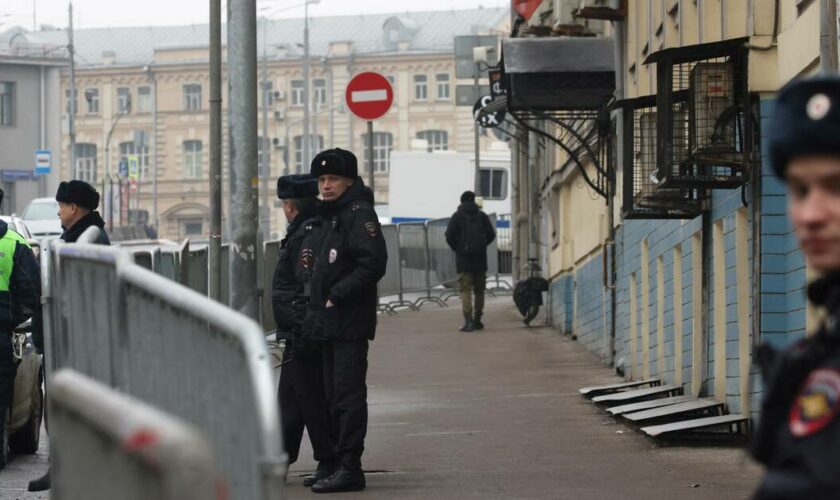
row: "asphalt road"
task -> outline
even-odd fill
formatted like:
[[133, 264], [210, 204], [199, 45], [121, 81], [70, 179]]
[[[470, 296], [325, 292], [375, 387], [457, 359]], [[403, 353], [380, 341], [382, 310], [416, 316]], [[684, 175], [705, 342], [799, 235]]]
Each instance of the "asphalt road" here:
[[48, 467], [48, 437], [42, 426], [39, 451], [36, 455], [13, 456], [5, 468], [0, 471], [0, 500], [24, 500], [45, 499], [49, 498], [48, 492], [40, 493], [31, 493], [27, 492], [28, 481], [40, 477]]

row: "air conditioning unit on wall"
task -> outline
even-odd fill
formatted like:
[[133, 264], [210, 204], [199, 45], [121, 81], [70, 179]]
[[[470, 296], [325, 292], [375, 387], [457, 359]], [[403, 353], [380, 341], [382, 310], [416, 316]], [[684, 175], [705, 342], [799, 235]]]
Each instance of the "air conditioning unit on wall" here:
[[277, 90], [275, 91], [274, 92], [274, 100], [278, 101], [282, 101], [286, 99], [286, 95], [285, 91], [281, 90]]
[[284, 149], [286, 146], [286, 141], [285, 137], [276, 137], [272, 139], [272, 143], [275, 149]]
[[690, 82], [690, 107], [691, 151], [692, 155], [708, 153], [723, 153], [736, 151], [740, 134], [740, 125], [739, 112], [735, 107], [733, 73], [731, 64], [724, 62], [710, 62], [696, 64], [691, 71]]
[[285, 111], [281, 110], [278, 110], [274, 112], [274, 117], [276, 121], [283, 121], [285, 118]]

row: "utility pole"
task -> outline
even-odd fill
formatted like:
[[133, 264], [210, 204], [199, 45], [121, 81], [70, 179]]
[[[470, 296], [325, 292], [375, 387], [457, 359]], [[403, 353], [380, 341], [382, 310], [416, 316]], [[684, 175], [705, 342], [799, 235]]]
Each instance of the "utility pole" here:
[[69, 94], [68, 117], [69, 143], [70, 153], [69, 151], [70, 167], [69, 172], [72, 179], [76, 179], [76, 144], [75, 121], [76, 106], [75, 69], [75, 56], [73, 22], [73, 7], [71, 1], [68, 8], [69, 16], [68, 49], [69, 53]]
[[208, 272], [208, 294], [210, 298], [217, 301], [221, 301], [221, 247], [222, 185], [222, 56], [221, 29], [221, 0], [210, 0], [210, 162], [209, 166], [210, 222], [208, 253], [209, 268]]
[[[473, 120], [474, 124], [474, 154], [475, 158], [474, 173], [474, 193], [480, 196], [480, 126], [477, 120]], [[480, 71], [480, 63], [476, 61], [474, 69], [474, 95], [477, 101], [480, 97], [479, 77]]]
[[304, 171], [308, 170], [311, 162], [310, 157], [312, 149], [310, 139], [310, 62], [309, 37], [309, 27], [308, 10], [309, 0], [305, 0], [304, 33], [304, 59], [303, 64], [304, 86], [303, 101], [304, 99], [304, 115], [302, 144], [303, 148], [302, 161], [302, 168]]
[[263, 242], [270, 240], [270, 225], [271, 221], [270, 206], [269, 182], [271, 161], [270, 160], [270, 146], [271, 142], [268, 136], [268, 125], [269, 115], [268, 110], [269, 96], [269, 82], [266, 45], [267, 33], [266, 28], [269, 21], [267, 18], [263, 18], [263, 38], [262, 79], [261, 86], [263, 90], [262, 95], [262, 140], [260, 145], [262, 150], [261, 161], [261, 179], [263, 199], [260, 222], [262, 238]]
[[228, 0], [228, 69], [229, 113], [231, 208], [230, 295], [232, 308], [255, 320], [259, 320], [259, 299], [257, 289], [257, 238], [258, 214], [257, 137], [257, 69], [256, 0]]

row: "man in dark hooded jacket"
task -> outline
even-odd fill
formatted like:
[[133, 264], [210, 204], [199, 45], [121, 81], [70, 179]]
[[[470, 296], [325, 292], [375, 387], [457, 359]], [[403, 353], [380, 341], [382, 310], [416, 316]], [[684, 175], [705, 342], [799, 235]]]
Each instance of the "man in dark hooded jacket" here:
[[374, 338], [377, 319], [377, 283], [385, 274], [387, 259], [386, 245], [373, 204], [373, 195], [358, 175], [357, 158], [350, 152], [336, 148], [321, 152], [312, 160], [311, 173], [317, 178], [322, 199], [319, 228], [303, 249], [310, 257], [310, 306], [303, 328], [304, 338], [325, 341], [324, 359], [326, 385], [331, 406], [337, 455], [339, 466], [334, 474], [315, 483], [311, 490], [320, 493], [362, 490], [366, 485], [361, 463], [367, 427], [367, 392], [366, 381], [368, 342]]
[[[456, 269], [462, 301], [462, 306], [465, 322], [460, 331], [466, 332], [483, 329], [484, 325], [481, 321], [484, 305], [484, 295], [486, 283], [487, 261], [487, 247], [497, 236], [488, 216], [480, 210], [475, 201], [475, 194], [468, 190], [461, 195], [459, 208], [451, 217], [445, 233], [447, 244], [456, 254]], [[473, 292], [475, 296], [474, 309], [472, 298]]]
[[[0, 437], [4, 434], [7, 413], [12, 404], [13, 392], [18, 362], [15, 360], [13, 346], [13, 330], [28, 319], [33, 318], [33, 327], [40, 309], [40, 268], [31, 248], [24, 238], [9, 227], [5, 221], [0, 220]], [[0, 449], [0, 470], [5, 466], [6, 449]], [[0, 190], [0, 204], [2, 202], [4, 191]], [[6, 445], [0, 439], [0, 446]]]
[[67, 243], [74, 243], [90, 226], [96, 226], [101, 230], [96, 244], [110, 245], [109, 239], [104, 229], [105, 222], [96, 210], [100, 200], [99, 193], [89, 183], [79, 180], [72, 180], [60, 183], [56, 196], [56, 200], [59, 204], [59, 217], [64, 231], [60, 238]]
[[283, 176], [278, 179], [277, 195], [283, 204], [283, 211], [288, 223], [286, 237], [282, 240], [280, 252], [273, 279], [272, 301], [278, 339], [285, 340], [282, 369], [278, 391], [284, 444], [291, 464], [297, 460], [304, 430], [306, 428], [318, 466], [315, 474], [304, 479], [304, 486], [312, 486], [315, 482], [332, 474], [336, 469], [327, 401], [323, 381], [323, 362], [320, 350], [314, 341], [306, 341], [301, 338], [301, 326], [305, 317], [308, 303], [305, 280], [296, 271], [298, 261], [301, 257], [301, 244], [316, 213], [318, 189], [317, 180], [309, 174]]

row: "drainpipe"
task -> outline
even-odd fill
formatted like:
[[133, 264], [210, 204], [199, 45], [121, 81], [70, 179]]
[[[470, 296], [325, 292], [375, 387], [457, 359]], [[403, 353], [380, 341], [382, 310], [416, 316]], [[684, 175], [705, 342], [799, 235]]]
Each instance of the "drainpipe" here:
[[[46, 95], [45, 82], [46, 78], [44, 65], [39, 67], [40, 85], [40, 102], [39, 104], [40, 118], [39, 129], [40, 127], [39, 149], [46, 149]], [[41, 175], [39, 179], [39, 197], [46, 197], [46, 187], [47, 175]]]
[[837, 73], [838, 69], [838, 46], [837, 7], [836, 0], [821, 0], [820, 23], [820, 68], [822, 73]]
[[[615, 210], [615, 195], [617, 191], [617, 172], [614, 171], [610, 173], [607, 206], [608, 240], [604, 246], [604, 251], [611, 247], [610, 264], [608, 271], [610, 275], [608, 282], [611, 308], [610, 313], [610, 332], [608, 350], [608, 366], [614, 366], [616, 353], [616, 337], [617, 275], [616, 236], [614, 216]], [[626, 26], [623, 21], [614, 22], [614, 52], [615, 82], [616, 86], [615, 97], [618, 101], [624, 98], [625, 62], [625, 34]], [[617, 133], [624, 130], [623, 125], [623, 111], [619, 108], [615, 113]], [[623, 158], [624, 143], [618, 139], [614, 153], [617, 158]], [[618, 166], [620, 162], [616, 161], [614, 165]]]

